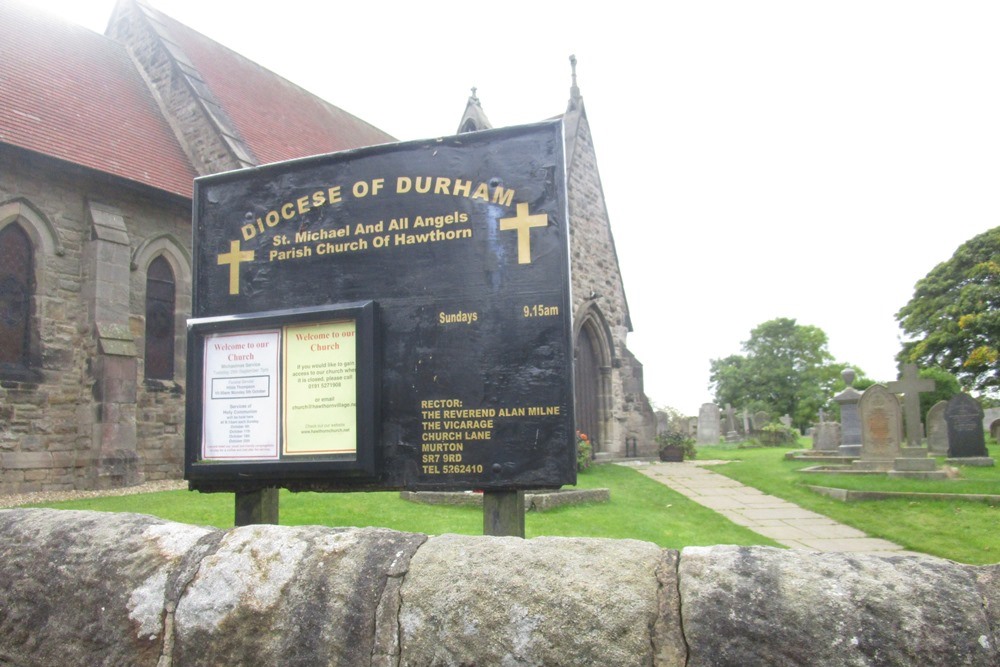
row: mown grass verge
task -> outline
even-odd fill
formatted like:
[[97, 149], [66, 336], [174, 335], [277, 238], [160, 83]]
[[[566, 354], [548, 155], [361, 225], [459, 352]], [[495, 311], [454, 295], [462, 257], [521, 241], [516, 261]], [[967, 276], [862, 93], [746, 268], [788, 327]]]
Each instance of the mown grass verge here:
[[[725, 459], [731, 462], [711, 468], [716, 472], [859, 529], [874, 537], [881, 537], [913, 550], [971, 564], [1000, 563], [1000, 508], [984, 502], [959, 498], [951, 500], [897, 499], [845, 503], [822, 496], [806, 488], [810, 485], [857, 490], [974, 494], [1000, 494], [1000, 468], [958, 467], [959, 478], [951, 480], [922, 480], [889, 478], [883, 475], [857, 475], [797, 472], [816, 463], [785, 460], [784, 455], [790, 448], [735, 449], [699, 446], [698, 459]], [[996, 443], [989, 443], [990, 455], [1000, 459]]]
[[[689, 500], [659, 483], [625, 467], [613, 465], [598, 465], [579, 476], [578, 488], [609, 488], [611, 502], [562, 507], [543, 513], [530, 512], [526, 518], [526, 537], [547, 536], [629, 538], [652, 542], [666, 548], [700, 545], [726, 544], [778, 546], [775, 542], [732, 523], [720, 515]], [[394, 492], [329, 494], [307, 493], [294, 494], [282, 491], [280, 497], [280, 524], [285, 525], [374, 526], [430, 534], [454, 533], [475, 535], [482, 534], [483, 522], [482, 510], [474, 507], [435, 506], [416, 504], [403, 500]], [[226, 528], [233, 526], [234, 501], [232, 494], [202, 494], [184, 491], [74, 500], [40, 505], [45, 507], [149, 514], [173, 521]]]

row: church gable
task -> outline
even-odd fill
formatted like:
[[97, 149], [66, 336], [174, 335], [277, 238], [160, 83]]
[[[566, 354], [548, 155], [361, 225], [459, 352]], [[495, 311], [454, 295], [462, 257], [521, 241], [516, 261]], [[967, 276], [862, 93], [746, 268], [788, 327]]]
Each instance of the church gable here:
[[190, 196], [191, 182], [195, 173], [145, 85], [122, 46], [92, 31], [51, 18], [14, 3], [3, 3], [0, 12], [0, 142], [176, 194]]
[[109, 28], [109, 35], [124, 42], [156, 91], [159, 102], [200, 173], [207, 174], [237, 168], [350, 149], [393, 141], [390, 135], [315, 96], [255, 63], [154, 9], [142, 0], [120, 0]]
[[601, 305], [612, 327], [616, 329], [616, 338], [623, 342], [625, 333], [632, 330], [632, 326], [598, 168], [596, 154], [585, 112], [581, 109], [567, 113], [566, 128], [575, 132], [566, 145], [574, 148], [568, 156], [568, 196], [571, 224], [571, 257], [575, 307], [579, 307], [586, 298], [602, 298]]

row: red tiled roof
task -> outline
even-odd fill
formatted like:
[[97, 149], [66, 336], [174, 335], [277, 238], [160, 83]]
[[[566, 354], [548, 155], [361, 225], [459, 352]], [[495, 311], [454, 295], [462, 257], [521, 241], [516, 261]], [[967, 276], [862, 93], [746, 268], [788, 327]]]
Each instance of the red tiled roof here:
[[0, 0], [0, 141], [190, 198], [195, 172], [122, 45], [85, 28], [57, 20], [8, 0]]
[[158, 12], [159, 16], [171, 37], [199, 72], [249, 148], [261, 164], [396, 141], [393, 137], [358, 118], [328, 103], [268, 70], [182, 24]]

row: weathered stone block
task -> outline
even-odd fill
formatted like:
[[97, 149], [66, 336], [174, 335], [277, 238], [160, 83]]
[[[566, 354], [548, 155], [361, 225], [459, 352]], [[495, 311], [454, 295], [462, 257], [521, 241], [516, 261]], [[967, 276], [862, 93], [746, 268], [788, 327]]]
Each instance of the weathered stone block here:
[[4, 594], [0, 603], [0, 654], [7, 663], [23, 665], [156, 665], [163, 650], [164, 622], [169, 582], [181, 572], [185, 556], [197, 549], [199, 541], [216, 532], [208, 529], [166, 522], [147, 516], [44, 510], [0, 510], [0, 587]]
[[[229, 531], [210, 556], [206, 557], [178, 602], [174, 621], [176, 630], [175, 664], [192, 665], [367, 664], [375, 654], [390, 653], [395, 649], [375, 643], [377, 625], [397, 628], [398, 594], [387, 582], [404, 574], [413, 553], [426, 536], [376, 529], [341, 530], [311, 527], [296, 528], [256, 525]], [[377, 614], [384, 595], [391, 596]]]
[[[779, 550], [765, 547], [690, 547], [682, 550], [679, 573], [685, 635], [690, 651], [688, 666], [797, 665], [996, 665], [998, 657], [990, 620], [986, 614], [975, 570], [939, 560], [896, 556], [881, 557]], [[984, 577], [996, 597], [993, 571]]]
[[[651, 544], [629, 540], [591, 540], [560, 538], [491, 538], [448, 535], [432, 538], [415, 554], [402, 588], [403, 605], [400, 614], [402, 665], [501, 665], [506, 664], [651, 665], [654, 653], [672, 657], [659, 663], [683, 665], [684, 648], [679, 641], [679, 611], [669, 591], [677, 591], [669, 553]], [[658, 628], [654, 643], [649, 629]], [[655, 625], [662, 616], [666, 626]]]

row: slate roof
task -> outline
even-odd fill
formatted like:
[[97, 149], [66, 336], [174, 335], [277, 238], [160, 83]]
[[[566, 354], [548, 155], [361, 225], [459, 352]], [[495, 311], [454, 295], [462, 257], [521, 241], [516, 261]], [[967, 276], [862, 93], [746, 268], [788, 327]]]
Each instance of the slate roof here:
[[194, 171], [123, 46], [85, 28], [56, 19], [9, 0], [0, 0], [0, 141], [190, 198]]
[[[0, 0], [0, 141], [189, 198], [196, 172], [123, 45], [82, 27], [53, 18], [11, 0]], [[389, 142], [394, 138], [171, 18], [140, 1], [147, 16], [154, 18], [162, 29], [158, 33], [172, 43], [174, 58], [194, 68], [253, 158], [259, 164]]]

